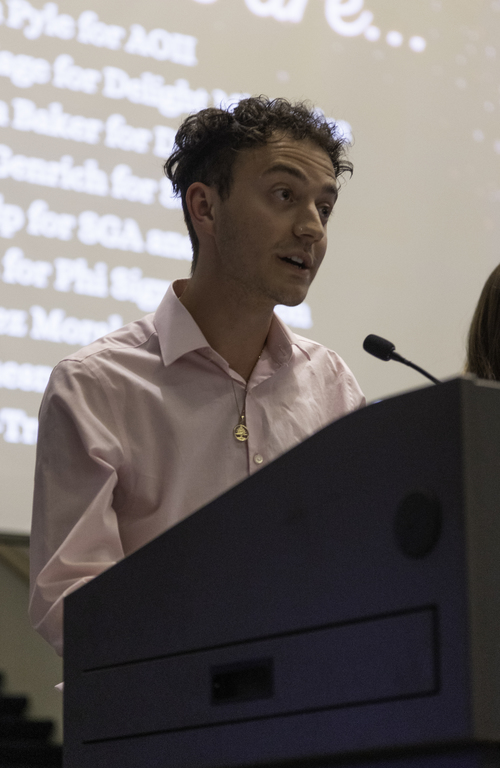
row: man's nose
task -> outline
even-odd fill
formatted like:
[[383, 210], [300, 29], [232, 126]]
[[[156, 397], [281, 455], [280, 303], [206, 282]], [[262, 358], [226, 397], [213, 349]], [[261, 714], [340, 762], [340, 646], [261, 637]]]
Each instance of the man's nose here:
[[312, 242], [316, 242], [322, 239], [325, 234], [324, 226], [316, 206], [304, 206], [298, 213], [294, 226], [294, 234], [298, 237], [311, 240]]

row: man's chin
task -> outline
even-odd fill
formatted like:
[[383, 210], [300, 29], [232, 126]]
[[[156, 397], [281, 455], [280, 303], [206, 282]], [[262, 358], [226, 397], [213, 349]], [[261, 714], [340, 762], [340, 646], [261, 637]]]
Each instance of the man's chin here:
[[303, 302], [307, 296], [308, 291], [306, 289], [301, 291], [290, 291], [275, 295], [274, 298], [277, 304], [292, 307], [297, 306]]

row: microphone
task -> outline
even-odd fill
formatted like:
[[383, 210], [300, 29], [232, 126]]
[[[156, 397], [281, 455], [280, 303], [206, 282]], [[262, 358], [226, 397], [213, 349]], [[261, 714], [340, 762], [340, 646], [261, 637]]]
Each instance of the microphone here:
[[384, 361], [393, 360], [404, 364], [414, 369], [429, 379], [436, 384], [440, 384], [441, 382], [423, 369], [410, 361], [405, 359], [395, 351], [395, 345], [391, 342], [374, 334], [370, 334], [365, 339], [363, 343], [363, 349], [370, 354]]

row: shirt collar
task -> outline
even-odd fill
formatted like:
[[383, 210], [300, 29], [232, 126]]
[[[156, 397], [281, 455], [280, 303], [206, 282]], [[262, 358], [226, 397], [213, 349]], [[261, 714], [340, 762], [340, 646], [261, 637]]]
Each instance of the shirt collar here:
[[[189, 312], [180, 301], [177, 294], [181, 295], [188, 279], [181, 279], [171, 283], [154, 316], [154, 325], [158, 334], [160, 348], [164, 365], [168, 366], [187, 353], [201, 350], [214, 352], [199, 327]], [[293, 333], [274, 313], [265, 348], [269, 355], [280, 364], [288, 364], [293, 352], [292, 347], [297, 346], [309, 360], [310, 356], [305, 345], [305, 340]]]
[[175, 285], [180, 296], [187, 281], [183, 279], [170, 284], [154, 316], [154, 325], [158, 334], [161, 353], [164, 365], [168, 366], [187, 353], [202, 349], [211, 350], [210, 346], [197, 324], [189, 312], [179, 300], [174, 285]]
[[310, 360], [310, 356], [305, 345], [305, 340], [293, 333], [276, 314], [273, 314], [273, 318], [267, 340], [266, 347], [274, 360], [283, 364], [289, 361], [293, 352], [292, 347], [295, 346], [299, 348], [306, 357]]

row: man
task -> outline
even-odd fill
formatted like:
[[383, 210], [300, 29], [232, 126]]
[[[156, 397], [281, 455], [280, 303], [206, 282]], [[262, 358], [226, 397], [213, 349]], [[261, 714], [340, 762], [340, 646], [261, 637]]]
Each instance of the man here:
[[334, 352], [290, 332], [272, 312], [276, 304], [296, 305], [303, 301], [325, 255], [327, 225], [337, 199], [339, 175], [353, 168], [344, 156], [344, 142], [329, 124], [302, 105], [262, 97], [243, 100], [232, 110], [208, 109], [185, 120], [176, 137], [176, 149], [164, 167], [181, 199], [194, 253], [191, 279], [174, 282], [156, 312], [115, 332], [65, 359], [55, 368], [41, 407], [32, 534], [32, 589], [30, 609], [34, 626], [62, 653], [62, 604], [65, 596], [327, 424], [363, 404], [364, 398], [350, 371]]

